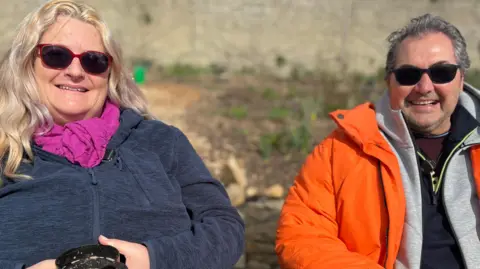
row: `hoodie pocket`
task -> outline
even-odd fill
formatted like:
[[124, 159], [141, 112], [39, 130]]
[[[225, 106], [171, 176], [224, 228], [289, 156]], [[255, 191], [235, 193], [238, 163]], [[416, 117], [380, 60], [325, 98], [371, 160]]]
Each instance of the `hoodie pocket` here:
[[143, 151], [138, 154], [134, 154], [131, 152], [122, 152], [119, 158], [123, 158], [122, 165], [132, 177], [138, 187], [146, 198], [149, 204], [157, 204], [174, 206], [175, 204], [183, 206], [181, 191], [181, 189], [177, 181], [165, 171], [164, 167], [159, 157], [155, 154], [150, 152]]
[[140, 191], [141, 191], [146, 199], [148, 205], [151, 205], [153, 201], [153, 200], [146, 188], [139, 179], [139, 177], [138, 173], [130, 168], [130, 165], [127, 164], [127, 162], [123, 162], [123, 168], [125, 168], [132, 177]]

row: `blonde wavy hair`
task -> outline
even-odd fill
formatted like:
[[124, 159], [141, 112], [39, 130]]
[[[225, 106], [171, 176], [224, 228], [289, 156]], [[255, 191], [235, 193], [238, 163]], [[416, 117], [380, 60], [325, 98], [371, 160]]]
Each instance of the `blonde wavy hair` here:
[[148, 110], [145, 97], [141, 91], [134, 82], [130, 74], [125, 67], [123, 62], [121, 48], [112, 36], [106, 24], [95, 9], [85, 4], [69, 0], [51, 0], [46, 3], [25, 17], [19, 26], [10, 48], [0, 64], [0, 156], [2, 172], [4, 176], [12, 178], [30, 178], [25, 175], [17, 174], [17, 170], [22, 161], [33, 161], [33, 154], [31, 146], [32, 137], [38, 128], [44, 126], [53, 127], [53, 120], [47, 109], [40, 101], [34, 71], [34, 63], [37, 51], [36, 47], [42, 36], [56, 20], [58, 16], [67, 16], [93, 25], [100, 32], [106, 52], [113, 58], [108, 84], [108, 99], [124, 108], [131, 108], [148, 119], [154, 118]]

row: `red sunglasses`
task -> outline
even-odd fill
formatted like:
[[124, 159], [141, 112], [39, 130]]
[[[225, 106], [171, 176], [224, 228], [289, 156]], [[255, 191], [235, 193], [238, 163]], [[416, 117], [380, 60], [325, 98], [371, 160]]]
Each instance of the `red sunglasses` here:
[[50, 68], [59, 70], [67, 68], [70, 65], [74, 58], [79, 58], [82, 68], [88, 73], [96, 75], [106, 72], [111, 64], [112, 60], [111, 56], [105, 53], [96, 51], [86, 51], [80, 54], [76, 54], [66, 47], [61, 45], [47, 44], [40, 44], [36, 46], [39, 50], [39, 55], [42, 61], [46, 66]]

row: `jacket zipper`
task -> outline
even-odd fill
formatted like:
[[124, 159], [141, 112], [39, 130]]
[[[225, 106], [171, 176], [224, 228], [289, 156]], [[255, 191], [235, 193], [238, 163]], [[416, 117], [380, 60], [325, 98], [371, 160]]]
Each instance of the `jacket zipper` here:
[[91, 178], [91, 184], [93, 196], [93, 225], [92, 234], [94, 242], [97, 242], [100, 234], [100, 226], [99, 222], [100, 222], [99, 201], [97, 187], [98, 181], [92, 168], [88, 168], [87, 171], [89, 174]]
[[388, 258], [389, 235], [390, 225], [390, 220], [389, 211], [388, 207], [386, 194], [385, 187], [383, 182], [383, 178], [381, 170], [381, 163], [379, 159], [378, 164], [378, 171], [380, 182], [382, 187], [383, 193], [384, 202], [387, 213], [387, 226], [385, 236], [385, 244], [386, 248], [385, 255], [384, 267], [386, 267]]

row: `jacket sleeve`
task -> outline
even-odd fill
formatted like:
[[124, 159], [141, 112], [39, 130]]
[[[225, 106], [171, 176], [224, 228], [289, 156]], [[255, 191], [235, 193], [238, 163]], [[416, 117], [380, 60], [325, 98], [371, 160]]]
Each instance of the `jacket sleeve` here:
[[307, 158], [287, 196], [280, 217], [277, 231], [276, 250], [282, 268], [287, 269], [346, 268], [363, 268], [367, 269], [384, 268], [365, 256], [349, 251], [346, 246], [338, 237], [338, 226], [336, 219], [335, 195], [332, 180], [331, 154], [332, 136], [320, 143]]
[[242, 255], [244, 247], [244, 234], [245, 230], [244, 223], [236, 208], [232, 206], [227, 194], [221, 183], [212, 177], [203, 162], [197, 154], [184, 134], [175, 128], [177, 139], [175, 148], [176, 154], [176, 160], [173, 165], [176, 170], [176, 180], [181, 184], [183, 201], [192, 220], [192, 226], [189, 231], [169, 237], [164, 237], [150, 240], [144, 243], [149, 250], [151, 269], [161, 269], [165, 268], [178, 269], [191, 269], [232, 268]]
[[21, 269], [26, 268], [25, 264], [17, 262], [5, 260], [0, 260], [0, 268], [5, 269]]

